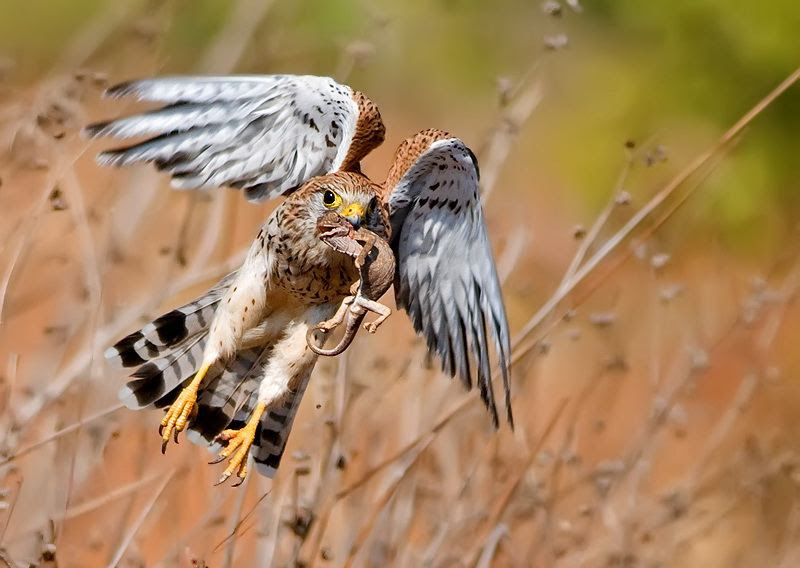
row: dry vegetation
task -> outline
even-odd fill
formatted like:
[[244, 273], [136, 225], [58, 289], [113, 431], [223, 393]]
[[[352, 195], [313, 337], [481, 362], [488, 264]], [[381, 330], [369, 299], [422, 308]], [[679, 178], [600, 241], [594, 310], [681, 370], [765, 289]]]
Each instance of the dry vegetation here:
[[[402, 315], [395, 315], [375, 337], [361, 337], [345, 355], [319, 364], [297, 420], [279, 477], [273, 482], [252, 474], [239, 489], [211, 486], [219, 472], [202, 449], [183, 444], [160, 456], [156, 414], [122, 411], [114, 395], [125, 377], [101, 358], [105, 346], [150, 317], [194, 293], [234, 266], [272, 204], [255, 208], [227, 190], [210, 195], [168, 192], [164, 178], [147, 169], [118, 172], [97, 169], [90, 156], [96, 150], [76, 134], [86, 120], [119, 112], [98, 99], [106, 80], [86, 63], [125, 17], [112, 9], [79, 33], [57, 66], [35, 85], [4, 89], [0, 104], [2, 163], [0, 170], [0, 374], [2, 510], [0, 514], [0, 564], [54, 566], [247, 566], [251, 565], [378, 566], [796, 566], [800, 561], [800, 468], [793, 420], [800, 402], [787, 376], [797, 368], [798, 307], [794, 301], [800, 284], [800, 250], [795, 239], [761, 276], [709, 244], [705, 250], [666, 250], [657, 232], [690, 197], [738, 139], [743, 127], [772, 102], [770, 97], [731, 130], [644, 203], [625, 192], [641, 171], [660, 167], [660, 147], [628, 144], [620, 179], [596, 222], [574, 229], [569, 218], [546, 218], [547, 200], [533, 194], [525, 205], [533, 222], [545, 227], [535, 244], [526, 239], [526, 227], [504, 223], [502, 173], [518, 132], [535, 112], [542, 93], [535, 66], [517, 85], [503, 84], [497, 125], [477, 147], [483, 167], [484, 194], [515, 335], [513, 382], [518, 430], [493, 432], [477, 396], [440, 377]], [[199, 70], [221, 73], [234, 68], [268, 2], [243, 2], [197, 64]], [[340, 79], [361, 62], [364, 44], [345, 47], [337, 70]], [[368, 165], [367, 172], [380, 171], [393, 148], [390, 142]], [[115, 70], [132, 76], [157, 71], [145, 56], [136, 69]], [[157, 33], [148, 19], [136, 33]], [[540, 298], [529, 292], [535, 279]]]

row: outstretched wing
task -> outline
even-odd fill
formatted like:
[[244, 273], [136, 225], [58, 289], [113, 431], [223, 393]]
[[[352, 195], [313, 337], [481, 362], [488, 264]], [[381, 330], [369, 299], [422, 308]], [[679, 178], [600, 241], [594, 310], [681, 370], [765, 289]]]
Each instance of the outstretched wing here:
[[340, 170], [355, 170], [364, 156], [383, 141], [385, 129], [376, 106], [362, 94], [327, 77], [283, 75], [266, 76], [172, 77], [138, 80], [117, 85], [106, 92], [109, 97], [135, 96], [140, 100], [168, 103], [155, 110], [88, 126], [84, 132], [90, 137], [111, 136], [119, 138], [151, 137], [142, 142], [101, 153], [98, 157], [99, 164], [120, 166], [140, 162], [150, 162], [171, 174], [173, 186], [186, 189], [225, 186], [244, 189], [247, 200], [260, 201], [291, 191], [312, 177]]
[[442, 368], [452, 376], [458, 375], [467, 388], [472, 388], [473, 371], [484, 402], [492, 415], [494, 426], [499, 423], [492, 384], [489, 344], [493, 342], [503, 381], [508, 422], [513, 426], [509, 386], [509, 333], [501, 292], [478, 193], [479, 172], [475, 156], [462, 141], [438, 130], [426, 130], [403, 142], [397, 152], [386, 182], [388, 204], [393, 233], [392, 239], [397, 259], [395, 290], [398, 305], [407, 311], [417, 332], [425, 337], [429, 350], [438, 354], [442, 362]]

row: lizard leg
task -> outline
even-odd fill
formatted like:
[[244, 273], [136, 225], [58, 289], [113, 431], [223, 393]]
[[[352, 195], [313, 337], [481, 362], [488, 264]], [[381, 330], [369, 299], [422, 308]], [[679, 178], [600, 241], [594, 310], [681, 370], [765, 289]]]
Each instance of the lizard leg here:
[[375, 333], [379, 326], [390, 316], [392, 312], [390, 308], [376, 301], [368, 299], [362, 296], [356, 297], [356, 304], [366, 310], [378, 314], [378, 316], [375, 320], [364, 324], [364, 328], [370, 333]]

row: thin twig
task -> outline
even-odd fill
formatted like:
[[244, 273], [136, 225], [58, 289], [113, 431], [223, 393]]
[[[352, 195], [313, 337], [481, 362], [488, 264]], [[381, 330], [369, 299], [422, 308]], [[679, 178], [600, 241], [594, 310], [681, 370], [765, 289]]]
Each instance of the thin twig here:
[[163, 480], [158, 487], [135, 520], [109, 563], [109, 567], [117, 567], [119, 563], [136, 534], [158, 499], [178, 469], [174, 468], [165, 475]]
[[225, 539], [228, 541], [223, 562], [224, 568], [229, 568], [233, 565], [233, 561], [237, 540], [237, 531], [244, 521], [240, 520], [242, 512], [244, 501], [246, 497], [252, 475], [246, 477], [243, 486], [239, 488], [239, 493], [237, 496], [231, 521], [231, 528], [229, 536]]
[[352, 566], [358, 553], [371, 533], [375, 526], [378, 515], [384, 510], [386, 506], [395, 494], [400, 484], [406, 477], [409, 471], [414, 467], [425, 450], [434, 439], [434, 435], [430, 434], [425, 440], [411, 455], [408, 463], [396, 474], [396, 478], [383, 493], [378, 498], [374, 500], [375, 504], [371, 512], [362, 524], [362, 528], [357, 535], [355, 540], [350, 547], [347, 560], [344, 565], [345, 568]]
[[598, 251], [587, 260], [564, 287], [559, 289], [529, 321], [515, 339], [517, 345], [527, 338], [530, 334], [544, 319], [550, 315], [560, 302], [606, 258], [651, 214], [670, 197], [690, 178], [726, 147], [738, 134], [776, 100], [780, 96], [800, 79], [800, 68], [798, 68], [760, 101], [723, 134], [714, 145], [699, 155], [654, 196], [638, 211], [613, 235], [608, 239]]
[[144, 486], [163, 476], [163, 472], [157, 472], [125, 485], [112, 490], [101, 496], [70, 507], [66, 512], [63, 518], [65, 520], [73, 518], [85, 514], [103, 506], [116, 499], [127, 496]]
[[77, 422], [56, 431], [41, 440], [33, 443], [0, 460], [0, 467], [17, 460], [43, 446], [73, 432], [90, 423], [105, 417], [123, 408], [123, 404], [119, 403], [80, 420]]
[[258, 508], [261, 503], [272, 493], [272, 487], [269, 490], [263, 493], [255, 503], [240, 520], [237, 519], [232, 531], [221, 541], [215, 546], [212, 552], [216, 552], [227, 542], [235, 537], [239, 528], [243, 525]]
[[564, 398], [559, 403], [533, 448], [531, 448], [526, 459], [518, 469], [517, 473], [506, 485], [500, 496], [497, 500], [495, 506], [479, 533], [488, 535], [483, 538], [477, 538], [471, 553], [466, 556], [472, 559], [468, 565], [475, 565], [478, 560], [488, 538], [490, 531], [499, 524], [500, 519], [507, 509], [522, 480], [544, 444], [554, 429], [569, 402], [569, 398]]

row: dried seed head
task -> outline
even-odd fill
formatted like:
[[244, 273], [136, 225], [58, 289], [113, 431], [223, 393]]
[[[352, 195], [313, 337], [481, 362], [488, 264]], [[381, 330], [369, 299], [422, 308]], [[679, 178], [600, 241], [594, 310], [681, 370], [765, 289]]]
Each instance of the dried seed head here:
[[541, 9], [544, 14], [555, 17], [558, 17], [562, 15], [562, 6], [558, 1], [554, 0], [545, 0], [541, 5]]
[[673, 284], [670, 284], [663, 287], [659, 290], [659, 300], [663, 303], [667, 303], [672, 301], [676, 298], [682, 294], [685, 289], [684, 285], [677, 283]]
[[576, 13], [581, 13], [583, 10], [579, 0], [565, 0], [566, 4]]
[[67, 209], [67, 204], [59, 187], [55, 187], [50, 194], [48, 199], [52, 210], [55, 211], [62, 211]]
[[667, 161], [667, 152], [665, 147], [661, 145], [657, 145], [652, 148], [644, 155], [643, 160], [646, 166], [650, 167]]
[[709, 357], [706, 351], [702, 349], [698, 348], [692, 348], [689, 355], [690, 357], [690, 365], [693, 372], [701, 371], [707, 369], [709, 365]]
[[560, 50], [565, 48], [569, 45], [569, 40], [567, 35], [563, 33], [558, 33], [560, 34], [551, 35], [544, 37], [544, 47], [549, 50], [554, 51]]
[[657, 271], [663, 268], [669, 261], [671, 257], [668, 253], [658, 253], [651, 256], [650, 260], [650, 264], [653, 269]]
[[619, 192], [616, 196], [614, 201], [615, 205], [620, 206], [630, 205], [632, 198], [629, 192], [623, 190]]
[[496, 85], [500, 107], [505, 107], [508, 103], [510, 101], [513, 88], [513, 83], [509, 77], [498, 77], [496, 80]]
[[593, 325], [599, 328], [606, 328], [614, 324], [617, 318], [616, 314], [612, 312], [597, 312], [589, 315], [589, 322]]

